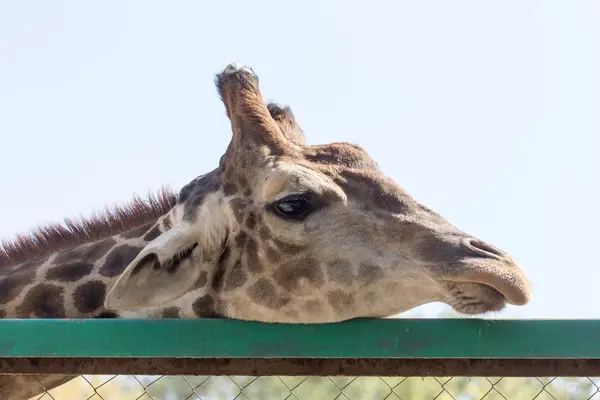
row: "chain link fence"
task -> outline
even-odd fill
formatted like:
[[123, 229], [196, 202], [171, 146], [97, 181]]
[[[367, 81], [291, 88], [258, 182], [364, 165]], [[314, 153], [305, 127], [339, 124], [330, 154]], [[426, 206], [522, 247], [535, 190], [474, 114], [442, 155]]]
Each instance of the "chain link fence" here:
[[600, 400], [600, 378], [561, 378], [467, 377], [381, 377], [263, 376], [259, 377], [239, 376], [135, 376], [113, 375], [82, 375], [58, 387], [32, 398], [40, 400], [163, 400], [282, 400], [286, 399], [301, 400], [368, 400], [452, 400], [492, 400], [509, 399], [526, 400], [535, 399], [542, 400], [557, 399], [580, 400], [587, 399]]

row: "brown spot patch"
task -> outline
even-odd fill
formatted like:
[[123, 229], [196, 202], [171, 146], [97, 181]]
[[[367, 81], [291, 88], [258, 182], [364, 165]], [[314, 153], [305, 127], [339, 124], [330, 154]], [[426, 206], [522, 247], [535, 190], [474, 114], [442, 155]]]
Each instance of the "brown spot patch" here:
[[121, 237], [127, 239], [138, 238], [143, 236], [151, 227], [155, 222], [156, 221], [151, 221], [135, 228], [129, 230], [120, 234]]
[[277, 249], [273, 248], [272, 246], [268, 245], [266, 248], [266, 255], [269, 262], [273, 263], [277, 263], [281, 260], [281, 256]]
[[198, 196], [202, 198], [207, 194], [217, 191], [220, 186], [220, 181], [221, 181], [219, 168], [217, 168], [210, 172], [194, 179], [182, 188], [179, 195], [179, 203], [182, 204], [188, 201], [191, 196]]
[[[88, 247], [91, 245], [81, 245], [81, 246], [71, 249], [58, 252], [53, 262], [56, 264], [62, 264], [73, 260], [82, 259], [84, 247]], [[104, 239], [107, 240], [111, 240], [113, 239]], [[115, 244], [117, 242], [113, 240]], [[110, 248], [105, 250], [111, 249]], [[106, 253], [102, 254], [103, 255]]]
[[171, 307], [163, 309], [162, 314], [162, 318], [179, 318], [179, 309], [176, 307]]
[[327, 296], [328, 301], [332, 307], [337, 313], [342, 314], [346, 312], [352, 308], [354, 304], [355, 299], [353, 294], [347, 293], [339, 290], [335, 290], [328, 293]]
[[400, 290], [400, 284], [397, 282], [389, 282], [385, 284], [384, 289], [385, 292], [394, 293], [398, 293]]
[[271, 236], [270, 232], [266, 226], [262, 225], [261, 225], [259, 229], [259, 236], [260, 238], [263, 242], [268, 240]]
[[297, 254], [301, 252], [302, 248], [302, 247], [296, 245], [290, 244], [280, 241], [276, 239], [273, 239], [273, 242], [279, 250], [281, 252], [288, 254]]
[[90, 262], [84, 261], [76, 261], [65, 264], [56, 266], [48, 270], [46, 275], [46, 279], [51, 280], [55, 280], [63, 282], [73, 282], [77, 281], [90, 274], [95, 265]]
[[284, 315], [288, 318], [294, 320], [292, 319], [297, 319], [299, 318], [299, 314], [297, 311], [293, 310], [288, 310], [290, 311], [285, 311]]
[[318, 314], [322, 313], [323, 309], [322, 305], [319, 301], [315, 300], [309, 300], [304, 303], [303, 307], [304, 311], [305, 311], [310, 314]]
[[278, 309], [288, 304], [291, 298], [279, 295], [274, 285], [266, 278], [262, 278], [253, 284], [248, 290], [248, 296], [256, 303], [271, 309]]
[[348, 260], [338, 258], [327, 264], [327, 274], [329, 279], [333, 282], [345, 285], [349, 285], [352, 283], [354, 276], [352, 265]]
[[30, 289], [22, 303], [16, 309], [18, 316], [26, 318], [32, 316], [39, 318], [65, 318], [65, 314], [63, 288], [52, 284], [40, 284]]
[[359, 279], [364, 286], [370, 285], [382, 279], [383, 279], [384, 275], [383, 270], [377, 266], [372, 265], [363, 263], [360, 263], [358, 270], [358, 275]]
[[153, 228], [144, 235], [143, 240], [148, 241], [148, 242], [153, 240], [157, 238], [161, 233], [160, 227], [157, 225], [156, 224]]
[[73, 294], [75, 308], [82, 313], [91, 313], [102, 307], [106, 292], [106, 285], [100, 281], [89, 281], [77, 287]]
[[[81, 257], [87, 261], [94, 262], [102, 257], [117, 243], [115, 239], [111, 238], [107, 238], [97, 242], [89, 244], [82, 249], [81, 253]], [[55, 261], [58, 262], [58, 260]]]
[[205, 287], [208, 283], [208, 272], [206, 271], [201, 271], [201, 272], [197, 281], [194, 288], [197, 289]]
[[191, 221], [195, 221], [200, 207], [203, 205], [205, 198], [208, 193], [204, 192], [195, 194], [193, 197], [192, 196], [185, 206], [184, 215], [183, 219]]
[[230, 200], [230, 206], [234, 215], [235, 219], [239, 222], [243, 221], [245, 211], [246, 207], [246, 202], [238, 198], [237, 198]]
[[142, 249], [142, 247], [123, 245], [114, 249], [108, 254], [104, 263], [98, 272], [105, 277], [115, 277], [122, 273], [127, 266], [139, 253]]
[[376, 294], [373, 292], [369, 292], [364, 295], [364, 301], [365, 301], [367, 305], [372, 306], [376, 303]]
[[171, 217], [168, 215], [166, 215], [162, 221], [164, 229], [167, 230], [171, 229], [172, 225]]
[[220, 186], [220, 178], [217, 170], [213, 170], [213, 171], [196, 179], [189, 184], [190, 185], [186, 190], [186, 199], [183, 219], [189, 221], [195, 221], [199, 210], [203, 204], [206, 196], [218, 190]]
[[235, 194], [238, 190], [237, 191], [237, 187], [235, 184], [228, 182], [223, 185], [223, 191], [226, 196], [229, 196]]
[[93, 263], [102, 257], [117, 243], [115, 239], [111, 238], [107, 238], [87, 245], [83, 245], [76, 248], [60, 252], [57, 256], [54, 261], [55, 264], [61, 264], [80, 259]]
[[220, 263], [217, 264], [217, 269], [214, 276], [212, 281], [211, 284], [212, 289], [218, 292], [223, 288], [224, 282], [224, 276], [226, 272], [226, 269], [224, 265]]
[[241, 188], [247, 188], [249, 185], [247, 178], [243, 175], [239, 175], [237, 178], [237, 180]]
[[6, 311], [2, 310], [0, 310], [0, 319], [6, 318]]
[[229, 163], [225, 165], [223, 176], [225, 182], [226, 181], [232, 181], [234, 177], [235, 174], [234, 167], [230, 164]]
[[218, 263], [226, 267], [232, 264], [234, 258], [233, 249], [230, 247], [225, 247], [222, 252], [220, 256], [219, 255]]
[[0, 278], [0, 304], [4, 304], [9, 302], [18, 297], [24, 288], [34, 280], [36, 272], [36, 270], [40, 265], [39, 261], [31, 261], [12, 268]]
[[300, 293], [302, 289], [301, 283], [304, 281], [314, 288], [318, 288], [322, 286], [324, 281], [323, 273], [317, 260], [311, 257], [304, 257], [304, 258], [292, 260], [285, 263], [278, 267], [273, 276], [276, 282], [286, 290], [291, 293]]
[[[216, 270], [212, 280], [211, 285], [214, 290], [218, 292], [223, 288], [225, 281], [225, 275], [229, 269], [236, 267], [235, 262], [233, 251], [231, 247], [226, 247], [220, 257], [218, 261], [216, 266]], [[233, 278], [234, 280], [237, 278]]]
[[227, 281], [225, 287], [226, 291], [234, 290], [242, 286], [247, 280], [246, 273], [242, 270], [241, 263], [238, 261], [233, 267], [230, 271], [227, 277]]
[[414, 205], [414, 201], [405, 193], [391, 180], [382, 176], [371, 174], [369, 170], [347, 170], [342, 172], [336, 181], [343, 189], [348, 196], [365, 202], [373, 207], [397, 214], [406, 213], [407, 209], [410, 205]]
[[256, 219], [254, 215], [249, 215], [245, 222], [245, 227], [249, 230], [254, 230], [254, 229], [256, 226]]
[[255, 273], [261, 272], [264, 268], [260, 258], [258, 252], [259, 251], [257, 242], [252, 238], [248, 237], [245, 247], [246, 258], [246, 262], [248, 270]]
[[247, 239], [247, 235], [245, 232], [241, 232], [235, 236], [235, 245], [240, 248], [244, 245]]
[[204, 295], [196, 300], [192, 305], [192, 309], [197, 316], [201, 318], [213, 318], [217, 316], [215, 308], [215, 301], [213, 297], [209, 295]]
[[370, 170], [374, 170], [378, 169], [378, 165], [368, 154], [363, 148], [357, 145], [348, 143], [333, 143], [331, 144], [312, 146], [306, 148], [305, 158], [309, 161], [315, 163], [330, 165], [342, 165], [351, 168], [356, 168]]
[[93, 318], [100, 318], [104, 319], [111, 318], [119, 318], [119, 316], [117, 313], [110, 311], [104, 311]]

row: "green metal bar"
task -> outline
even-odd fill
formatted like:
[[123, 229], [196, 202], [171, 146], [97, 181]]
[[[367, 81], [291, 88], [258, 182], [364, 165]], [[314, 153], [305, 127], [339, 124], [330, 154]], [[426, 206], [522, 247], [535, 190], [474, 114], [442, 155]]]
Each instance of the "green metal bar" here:
[[146, 320], [115, 319], [107, 320], [0, 320], [0, 358], [33, 357], [174, 358], [368, 358], [392, 359], [397, 358], [421, 358], [518, 359], [525, 358], [570, 359], [575, 358], [600, 359], [600, 320], [488, 320], [466, 319], [363, 319], [340, 323], [307, 325], [271, 324], [221, 319], [175, 320], [168, 319]]

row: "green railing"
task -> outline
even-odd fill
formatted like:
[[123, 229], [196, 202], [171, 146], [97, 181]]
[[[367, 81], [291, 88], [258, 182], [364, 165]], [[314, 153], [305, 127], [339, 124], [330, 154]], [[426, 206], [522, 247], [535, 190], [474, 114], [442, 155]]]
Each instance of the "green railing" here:
[[[130, 398], [270, 399], [422, 399], [531, 398], [600, 399], [600, 380], [591, 377], [600, 375], [600, 320], [488, 320], [466, 319], [368, 319], [321, 325], [268, 324], [219, 319], [193, 320], [4, 320], [0, 321], [0, 374], [82, 374], [77, 378], [45, 395], [58, 400], [70, 386], [71, 394], [64, 398], [126, 399]], [[106, 389], [121, 384], [122, 390], [108, 393]]]

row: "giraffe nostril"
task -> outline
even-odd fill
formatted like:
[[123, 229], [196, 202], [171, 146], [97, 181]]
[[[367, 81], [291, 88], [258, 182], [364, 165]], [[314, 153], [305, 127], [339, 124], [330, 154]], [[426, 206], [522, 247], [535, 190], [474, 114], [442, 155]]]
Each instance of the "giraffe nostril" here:
[[477, 239], [469, 238], [464, 240], [465, 245], [473, 251], [482, 255], [489, 256], [496, 258], [504, 259], [508, 257], [503, 251], [487, 243]]

